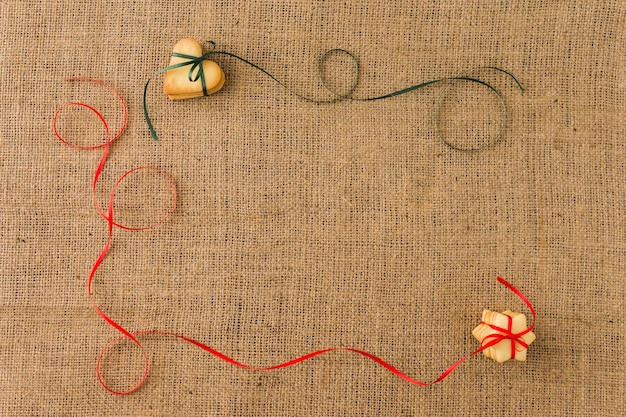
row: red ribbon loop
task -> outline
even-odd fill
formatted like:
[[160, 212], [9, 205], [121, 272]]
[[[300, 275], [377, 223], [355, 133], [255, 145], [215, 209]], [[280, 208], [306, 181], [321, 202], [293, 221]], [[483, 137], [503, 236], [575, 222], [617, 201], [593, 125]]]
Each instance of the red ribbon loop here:
[[[109, 344], [104, 350], [98, 359], [96, 366], [97, 377], [102, 386], [109, 391], [116, 394], [129, 394], [141, 386], [147, 377], [149, 370], [149, 365], [147, 353], [135, 335], [113, 320], [100, 309], [93, 298], [92, 289], [93, 280], [98, 269], [105, 258], [111, 246], [114, 228], [135, 231], [151, 229], [165, 222], [172, 214], [176, 206], [176, 187], [173, 178], [166, 172], [156, 167], [150, 166], [143, 166], [134, 168], [124, 173], [115, 183], [109, 195], [108, 207], [105, 212], [98, 203], [96, 193], [98, 181], [106, 163], [108, 157], [111, 144], [120, 137], [126, 128], [128, 117], [128, 112], [126, 104], [120, 93], [108, 83], [92, 78], [69, 78], [65, 81], [81, 81], [92, 82], [104, 86], [118, 98], [122, 109], [122, 124], [119, 130], [115, 135], [111, 136], [109, 126], [103, 115], [95, 108], [88, 104], [80, 102], [70, 102], [59, 107], [53, 116], [53, 130], [55, 135], [61, 142], [70, 147], [82, 150], [88, 150], [103, 149], [103, 154], [94, 175], [91, 192], [94, 205], [100, 216], [108, 223], [108, 234], [107, 241], [92, 268], [87, 281], [87, 292], [94, 311], [110, 325], [121, 333], [123, 338], [129, 338], [142, 352], [145, 362], [144, 373], [139, 383], [128, 391], [116, 391], [109, 388], [101, 377], [100, 366], [102, 357], [119, 339]], [[165, 177], [169, 183], [172, 201], [168, 211], [162, 218], [146, 226], [134, 227], [121, 224], [114, 221], [114, 204], [115, 194], [122, 181], [139, 170], [151, 170]], [[58, 119], [61, 112], [71, 106], [75, 106], [89, 110], [97, 116], [104, 128], [106, 135], [105, 143], [88, 146], [77, 145], [65, 139], [60, 133], [58, 127]]]

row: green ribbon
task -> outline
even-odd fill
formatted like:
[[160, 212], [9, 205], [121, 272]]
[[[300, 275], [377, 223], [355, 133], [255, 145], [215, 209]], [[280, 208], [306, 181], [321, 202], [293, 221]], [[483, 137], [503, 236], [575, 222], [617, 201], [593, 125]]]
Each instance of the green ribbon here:
[[[148, 113], [147, 104], [147, 92], [150, 81], [156, 76], [170, 70], [191, 65], [189, 71], [188, 78], [190, 82], [201, 81], [203, 94], [207, 95], [205, 79], [202, 62], [216, 55], [231, 57], [242, 62], [263, 73], [294, 96], [306, 101], [320, 104], [325, 103], [331, 103], [342, 100], [361, 101], [374, 101], [391, 98], [417, 90], [435, 84], [446, 82], [464, 81], [471, 82], [484, 86], [494, 93], [501, 104], [503, 111], [503, 119], [498, 132], [492, 139], [481, 146], [465, 148], [449, 142], [440, 132], [438, 120], [438, 115], [443, 95], [440, 96], [435, 113], [437, 127], [442, 140], [450, 148], [463, 151], [473, 151], [483, 149], [498, 141], [507, 119], [507, 107], [503, 95], [494, 87], [488, 83], [475, 77], [463, 76], [449, 77], [427, 81], [394, 91], [380, 96], [361, 98], [350, 96], [358, 84], [360, 67], [357, 59], [351, 52], [337, 48], [329, 50], [318, 60], [318, 76], [322, 84], [334, 97], [330, 99], [320, 100], [308, 97], [292, 89], [265, 69], [256, 64], [230, 52], [215, 50], [216, 46], [215, 42], [209, 41], [214, 49], [198, 57], [174, 52], [170, 56], [188, 59], [186, 61], [171, 65], [159, 70], [145, 84], [143, 101], [144, 115], [152, 137], [156, 142], [158, 138]], [[322, 68], [327, 59], [332, 55], [337, 53], [344, 54], [348, 56], [354, 64], [355, 70], [355, 76], [346, 93], [339, 93], [333, 90], [324, 79]], [[504, 74], [511, 78], [523, 94], [524, 88], [513, 74], [497, 67], [490, 66], [479, 68], [493, 70]]]
[[172, 52], [171, 56], [184, 58], [189, 60], [168, 66], [156, 72], [146, 83], [144, 89], [143, 102], [144, 116], [153, 140], [157, 141], [158, 137], [149, 116], [147, 104], [147, 92], [150, 81], [156, 76], [170, 70], [191, 65], [189, 72], [188, 78], [190, 82], [195, 82], [200, 78], [203, 92], [203, 95], [208, 95], [206, 87], [206, 83], [202, 63], [209, 54], [204, 54], [198, 57], [189, 55]]

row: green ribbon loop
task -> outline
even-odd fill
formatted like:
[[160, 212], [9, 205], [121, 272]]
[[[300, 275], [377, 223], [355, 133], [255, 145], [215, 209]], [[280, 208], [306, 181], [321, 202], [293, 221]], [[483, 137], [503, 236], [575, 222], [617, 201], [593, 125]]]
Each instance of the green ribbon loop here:
[[[449, 77], [427, 81], [394, 91], [380, 96], [360, 98], [351, 96], [358, 84], [360, 68], [358, 60], [353, 54], [346, 50], [337, 48], [329, 50], [323, 54], [318, 63], [318, 76], [323, 86], [334, 96], [330, 99], [315, 99], [304, 95], [294, 90], [265, 69], [254, 63], [230, 52], [215, 50], [216, 46], [215, 42], [209, 41], [214, 49], [198, 57], [174, 52], [170, 56], [184, 58], [186, 61], [171, 65], [159, 70], [145, 83], [143, 100], [144, 114], [152, 138], [157, 142], [158, 138], [149, 116], [147, 106], [147, 96], [148, 86], [153, 77], [173, 69], [190, 66], [188, 78], [191, 83], [200, 79], [204, 95], [207, 95], [205, 79], [202, 63], [213, 56], [218, 55], [234, 58], [263, 73], [291, 94], [303, 100], [314, 103], [333, 103], [341, 100], [362, 101], [374, 101], [386, 99], [409, 93], [438, 83], [462, 81], [477, 83], [489, 89], [497, 98], [501, 104], [503, 116], [498, 133], [483, 145], [476, 147], [462, 147], [454, 144], [444, 137], [439, 126], [439, 111], [443, 95], [440, 96], [435, 113], [435, 117], [438, 133], [442, 141], [452, 149], [464, 151], [474, 151], [483, 149], [496, 143], [500, 137], [507, 119], [507, 105], [501, 92], [490, 84], [476, 77], [465, 76]], [[329, 86], [323, 75], [323, 65], [330, 56], [337, 53], [347, 55], [354, 64], [355, 76], [346, 93], [336, 92]], [[523, 94], [524, 90], [522, 85], [512, 73], [496, 67], [489, 66], [480, 68], [500, 72], [510, 77]]]
[[206, 54], [199, 57], [173, 52], [171, 56], [189, 59], [189, 61], [181, 62], [183, 63], [173, 65], [167, 68], [172, 69], [171, 67], [178, 65], [177, 68], [186, 66], [191, 65], [188, 76], [189, 82], [195, 82], [200, 78], [203, 91], [203, 95], [208, 95], [207, 91], [206, 86], [205, 78], [203, 69], [202, 64], [205, 59]]

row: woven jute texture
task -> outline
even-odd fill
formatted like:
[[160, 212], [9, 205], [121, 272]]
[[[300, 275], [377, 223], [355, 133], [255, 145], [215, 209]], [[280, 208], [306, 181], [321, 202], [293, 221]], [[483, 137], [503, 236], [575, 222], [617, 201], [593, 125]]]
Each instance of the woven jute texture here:
[[[1, 1], [0, 7], [0, 416], [620, 416], [625, 408], [626, 133], [626, 3], [606, 1], [405, 1], [401, 2], [267, 1], [102, 1]], [[177, 208], [165, 223], [147, 231], [114, 230], [112, 247], [93, 281], [93, 297], [100, 309], [129, 330], [158, 329], [184, 334], [249, 365], [270, 366], [325, 347], [349, 347], [368, 351], [417, 379], [430, 381], [479, 344], [471, 335], [485, 308], [529, 312], [522, 301], [495, 280], [500, 274], [523, 292], [537, 308], [537, 339], [529, 348], [527, 361], [498, 364], [480, 354], [466, 361], [442, 383], [426, 388], [408, 384], [368, 359], [346, 352], [334, 352], [283, 370], [259, 372], [237, 368], [183, 341], [157, 334], [140, 338], [152, 365], [146, 383], [132, 395], [116, 396], [100, 387], [94, 368], [101, 350], [119, 334], [93, 311], [86, 291], [87, 277], [107, 239], [107, 224], [94, 208], [90, 187], [103, 150], [82, 151], [65, 146], [53, 135], [52, 120], [58, 106], [78, 99], [100, 109], [114, 132], [122, 122], [116, 97], [96, 83], [63, 81], [68, 77], [94, 77], [117, 87], [129, 106], [128, 128], [112, 146], [95, 195], [104, 208], [116, 178], [133, 167], [152, 165], [167, 171], [177, 184]], [[295, 92], [319, 99], [333, 98], [318, 79], [318, 60], [330, 48], [349, 50], [360, 62], [360, 80], [353, 97], [374, 97], [425, 81], [462, 75], [476, 76], [499, 89], [506, 103], [508, 117], [497, 142], [475, 153], [455, 150], [443, 143], [440, 131], [457, 144], [492, 139], [503, 116], [499, 100], [483, 85], [467, 82], [441, 83], [390, 99], [316, 104], [299, 98], [247, 64], [227, 57], [216, 58], [227, 76], [224, 89], [212, 96], [173, 103], [162, 92], [163, 76], [156, 76], [148, 88], [148, 106], [160, 141], [153, 142], [144, 122], [142, 104], [144, 83], [168, 62], [174, 44], [185, 36], [208, 42], [262, 66]], [[169, 205], [168, 182], [151, 171], [141, 171], [121, 184], [115, 207], [118, 221], [139, 227], [155, 221]], [[136, 383], [143, 367], [139, 349], [124, 341], [103, 359], [103, 376], [113, 389], [127, 389]], [[90, 112], [70, 107], [58, 117], [63, 135], [81, 145], [102, 143], [102, 124]], [[353, 79], [354, 63], [338, 52], [322, 66], [329, 83], [342, 90]], [[486, 67], [499, 67], [518, 77], [524, 92], [506, 74]]]

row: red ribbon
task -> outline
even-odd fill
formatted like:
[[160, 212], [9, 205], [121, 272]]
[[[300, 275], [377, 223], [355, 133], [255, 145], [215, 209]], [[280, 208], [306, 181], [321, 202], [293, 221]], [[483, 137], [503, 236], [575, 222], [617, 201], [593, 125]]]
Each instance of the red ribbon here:
[[[96, 193], [97, 184], [108, 157], [111, 143], [121, 136], [126, 127], [128, 116], [127, 106], [121, 94], [108, 83], [93, 78], [69, 78], [65, 81], [83, 81], [97, 83], [107, 88], [117, 96], [122, 108], [122, 124], [119, 130], [115, 135], [111, 136], [109, 127], [103, 115], [96, 108], [81, 102], [72, 102], [65, 104], [58, 108], [53, 117], [53, 131], [57, 138], [66, 145], [81, 150], [87, 150], [104, 149], [103, 154], [94, 175], [92, 186], [92, 200], [97, 211], [108, 223], [108, 236], [105, 245], [93, 266], [89, 275], [87, 285], [87, 292], [92, 306], [98, 315], [110, 325], [123, 334], [123, 338], [130, 338], [140, 349], [145, 359], [145, 372], [139, 384], [132, 389], [124, 392], [118, 392], [110, 389], [104, 382], [100, 374], [100, 358], [97, 363], [97, 376], [104, 388], [116, 394], [127, 394], [133, 392], [142, 385], [147, 376], [149, 368], [148, 358], [144, 348], [134, 335], [112, 319], [100, 309], [93, 298], [92, 283], [97, 270], [105, 258], [111, 246], [114, 228], [135, 231], [151, 229], [165, 222], [172, 214], [176, 205], [176, 187], [173, 178], [166, 172], [156, 167], [150, 166], [142, 166], [134, 168], [124, 173], [115, 183], [109, 195], [108, 207], [106, 212], [98, 205]], [[125, 178], [140, 170], [152, 170], [164, 176], [170, 184], [172, 197], [172, 203], [169, 210], [164, 217], [152, 224], [146, 226], [136, 227], [127, 226], [114, 221], [114, 198], [118, 187]], [[72, 105], [89, 110], [97, 116], [104, 128], [106, 135], [106, 140], [101, 144], [86, 146], [73, 144], [62, 137], [58, 129], [58, 118], [61, 112]]]
[[[484, 324], [501, 333], [487, 335], [482, 339], [481, 344], [485, 349], [492, 346], [496, 345], [505, 340], [511, 340], [511, 350], [510, 359], [514, 359], [516, 356], [516, 352], [520, 352], [524, 349], [528, 348], [528, 344], [524, 340], [522, 336], [530, 332], [534, 324], [530, 328], [518, 333], [512, 333], [512, 324], [513, 318], [507, 315], [508, 322], [507, 324], [507, 328], [502, 328], [492, 324], [481, 321], [480, 324]], [[516, 345], [520, 345], [523, 349], [517, 350]]]
[[[122, 335], [111, 341], [101, 352], [96, 363], [96, 375], [103, 388], [112, 393], [120, 395], [129, 394], [140, 388], [146, 380], [149, 373], [149, 363], [148, 356], [137, 336], [155, 334], [177, 338], [194, 345], [214, 356], [237, 367], [257, 371], [267, 371], [290, 367], [318, 356], [335, 351], [346, 351], [363, 356], [377, 363], [400, 378], [412, 384], [425, 387], [441, 382], [462, 363], [469, 358], [507, 339], [512, 341], [512, 357], [516, 356], [514, 347], [518, 344], [526, 349], [528, 345], [520, 338], [535, 327], [536, 316], [533, 306], [521, 292], [501, 277], [496, 279], [521, 299], [532, 313], [533, 323], [527, 330], [515, 334], [511, 332], [511, 320], [507, 329], [488, 325], [501, 333], [487, 336], [482, 340], [480, 348], [463, 357], [450, 366], [435, 381], [423, 382], [412, 378], [376, 356], [365, 351], [348, 347], [329, 348], [315, 351], [285, 362], [267, 367], [256, 367], [242, 363], [200, 342], [180, 334], [153, 329], [151, 330], [129, 331], [105, 314], [97, 305], [92, 294], [92, 284], [94, 276], [111, 247], [114, 228], [129, 230], [146, 230], [160, 225], [170, 217], [176, 205], [176, 188], [173, 179], [164, 171], [156, 167], [144, 166], [132, 169], [123, 174], [113, 186], [106, 211], [99, 206], [96, 200], [96, 187], [109, 153], [110, 144], [121, 136], [125, 128], [128, 116], [126, 105], [121, 95], [108, 83], [89, 78], [71, 78], [67, 81], [85, 81], [97, 83], [106, 87], [115, 94], [121, 103], [123, 114], [122, 128], [112, 137], [108, 125], [103, 115], [90, 105], [79, 102], [71, 102], [60, 107], [54, 115], [53, 128], [55, 134], [65, 145], [84, 150], [90, 150], [104, 148], [104, 152], [94, 176], [92, 188], [92, 195], [96, 209], [108, 224], [108, 239], [94, 264], [88, 277], [87, 290], [92, 306], [98, 315]], [[114, 197], [118, 186], [127, 176], [141, 169], [153, 170], [167, 178], [170, 183], [172, 195], [172, 204], [167, 214], [155, 223], [141, 227], [130, 227], [114, 222]], [[144, 359], [144, 369], [140, 380], [128, 390], [120, 391], [110, 388], [103, 379], [101, 371], [102, 361], [110, 348], [125, 339], [130, 339], [140, 350]], [[103, 124], [107, 137], [103, 144], [88, 146], [78, 146], [67, 141], [58, 133], [57, 120], [62, 110], [70, 106], [79, 106], [93, 112]]]

